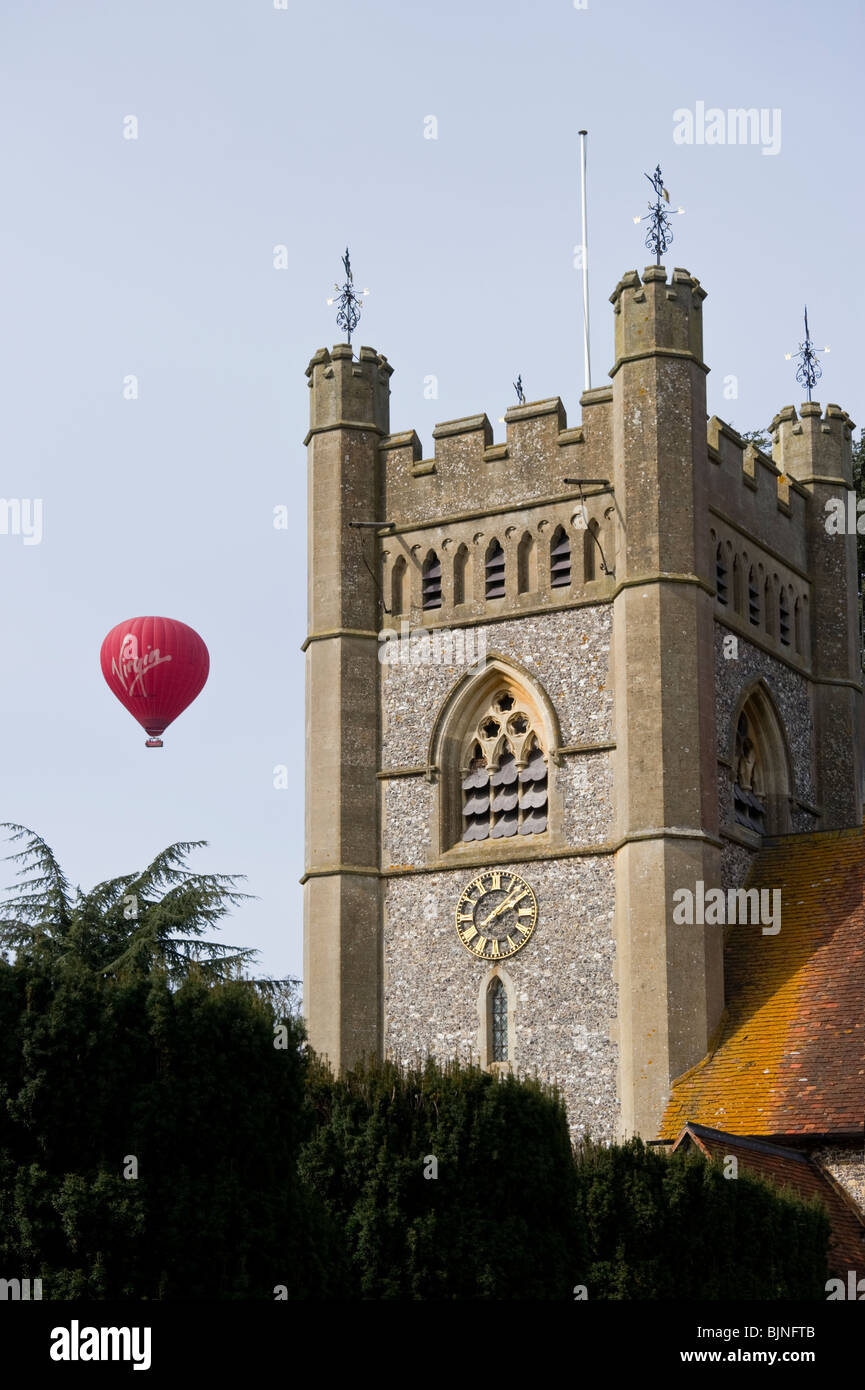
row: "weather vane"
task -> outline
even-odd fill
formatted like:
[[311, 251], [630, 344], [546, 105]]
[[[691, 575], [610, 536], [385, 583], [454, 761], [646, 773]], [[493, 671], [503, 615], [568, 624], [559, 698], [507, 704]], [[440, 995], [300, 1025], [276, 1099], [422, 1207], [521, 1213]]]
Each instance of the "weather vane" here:
[[518, 402], [520, 405], [525, 404], [525, 395], [522, 383], [521, 375], [518, 375], [516, 382], [512, 383], [517, 396]]
[[[660, 258], [674, 239], [669, 215], [665, 206], [670, 200], [668, 191], [664, 186], [660, 165], [657, 165], [653, 175], [645, 174], [653, 188], [655, 195], [655, 201], [648, 204], [649, 210], [648, 214], [642, 216], [638, 215], [633, 218], [635, 225], [644, 220], [649, 223], [644, 245], [655, 254], [656, 265], [660, 265]], [[684, 214], [684, 208], [678, 207], [675, 215]]]
[[806, 388], [808, 402], [812, 400], [812, 389], [822, 375], [822, 367], [819, 361], [819, 353], [827, 354], [831, 349], [827, 346], [821, 349], [816, 349], [813, 345], [810, 335], [807, 312], [807, 305], [804, 314], [805, 342], [799, 344], [799, 350], [797, 354], [785, 353], [785, 360], [791, 360], [795, 357], [800, 362], [796, 372], [796, 378], [799, 384]]
[[334, 286], [336, 295], [327, 299], [328, 306], [338, 303], [337, 326], [347, 332], [347, 341], [350, 346], [352, 335], [359, 321], [363, 305], [362, 296], [367, 296], [371, 292], [364, 288], [359, 295], [354, 286], [348, 246], [342, 261], [346, 280], [341, 287], [337, 282]]

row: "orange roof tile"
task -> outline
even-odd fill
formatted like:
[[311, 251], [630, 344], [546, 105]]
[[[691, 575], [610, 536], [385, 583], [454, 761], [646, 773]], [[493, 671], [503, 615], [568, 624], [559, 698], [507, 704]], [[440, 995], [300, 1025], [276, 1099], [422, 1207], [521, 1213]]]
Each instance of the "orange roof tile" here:
[[753, 866], [748, 886], [781, 890], [781, 931], [764, 936], [759, 925], [728, 926], [725, 947], [725, 989], [727, 1004], [711, 1053], [674, 1083], [658, 1137], [672, 1139], [689, 1120], [740, 1135], [861, 1134], [865, 1109], [865, 830], [859, 829], [777, 837], [760, 852]]

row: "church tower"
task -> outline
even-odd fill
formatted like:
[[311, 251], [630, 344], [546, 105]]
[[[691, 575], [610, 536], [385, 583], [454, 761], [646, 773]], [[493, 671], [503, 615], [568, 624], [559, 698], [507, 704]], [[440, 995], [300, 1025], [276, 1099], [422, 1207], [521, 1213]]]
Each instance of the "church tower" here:
[[576, 1133], [655, 1135], [673, 1082], [705, 1057], [724, 1010], [723, 929], [675, 919], [676, 893], [742, 886], [761, 847], [775, 835], [862, 824], [861, 678], [854, 537], [828, 534], [824, 502], [850, 486], [852, 421], [838, 406], [787, 408], [773, 421], [774, 461], [706, 412], [702, 286], [684, 269], [625, 274], [612, 295], [616, 351], [608, 386], [583, 394], [581, 424], [571, 427], [556, 396], [507, 410], [505, 441], [497, 444], [485, 413], [439, 424], [427, 459], [414, 432], [390, 433], [387, 360], [371, 348], [319, 350], [310, 364], [306, 801], [305, 1002], [311, 1045], [339, 1068], [369, 1054], [473, 1059], [489, 1069], [539, 1074], [557, 1082]]

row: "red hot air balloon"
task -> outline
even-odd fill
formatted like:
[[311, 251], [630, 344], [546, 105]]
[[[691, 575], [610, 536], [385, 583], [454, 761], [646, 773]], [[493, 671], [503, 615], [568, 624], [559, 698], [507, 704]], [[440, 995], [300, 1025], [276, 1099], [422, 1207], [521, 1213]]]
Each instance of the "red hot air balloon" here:
[[209, 654], [204, 642], [194, 630], [182, 622], [162, 617], [137, 617], [118, 624], [103, 640], [100, 657], [102, 673], [111, 690], [150, 736], [146, 741], [146, 747], [163, 747], [161, 734], [199, 694], [207, 679], [209, 671]]

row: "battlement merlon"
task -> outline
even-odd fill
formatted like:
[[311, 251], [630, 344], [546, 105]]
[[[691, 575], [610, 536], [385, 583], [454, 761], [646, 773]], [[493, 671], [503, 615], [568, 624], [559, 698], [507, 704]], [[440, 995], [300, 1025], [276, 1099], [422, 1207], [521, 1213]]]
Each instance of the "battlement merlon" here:
[[388, 454], [388, 467], [392, 474], [409, 473], [416, 478], [434, 474], [447, 475], [449, 469], [509, 459], [519, 464], [523, 459], [536, 465], [543, 458], [557, 474], [564, 460], [572, 461], [573, 451], [569, 446], [590, 445], [589, 453], [602, 455], [609, 440], [611, 388], [607, 387], [582, 393], [582, 424], [568, 427], [565, 406], [559, 397], [518, 404], [507, 409], [503, 417], [506, 428], [506, 442], [497, 445], [493, 440], [493, 428], [486, 413], [438, 423], [433, 429], [434, 457], [422, 460], [420, 443], [415, 431], [409, 430], [392, 435], [380, 441], [380, 449]]
[[649, 266], [644, 270], [642, 280], [635, 270], [623, 276], [610, 298], [615, 313], [615, 362], [609, 374], [613, 378], [624, 363], [652, 356], [669, 356], [691, 360], [705, 372], [709, 370], [703, 361], [702, 301], [707, 296], [699, 281], [685, 269], [675, 267], [669, 282], [664, 266]]
[[320, 348], [312, 358], [306, 371], [310, 392], [310, 429], [304, 442], [308, 443], [315, 434], [335, 428], [371, 430], [384, 437], [389, 435], [389, 379], [393, 371], [385, 356], [370, 347], [362, 346], [356, 356], [350, 344], [340, 343], [330, 349]]
[[852, 437], [855, 426], [848, 413], [836, 404], [828, 404], [824, 416], [820, 404], [814, 401], [802, 403], [798, 417], [793, 405], [784, 407], [774, 418], [769, 427], [773, 440], [773, 460], [784, 474], [809, 487], [816, 483], [830, 483], [840, 487], [852, 488]]

